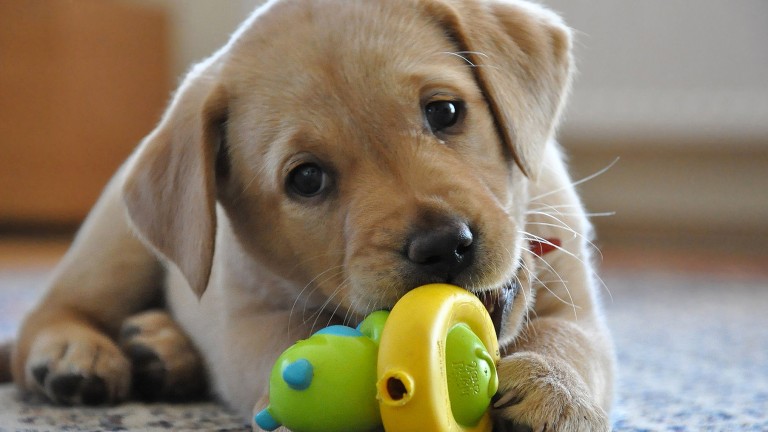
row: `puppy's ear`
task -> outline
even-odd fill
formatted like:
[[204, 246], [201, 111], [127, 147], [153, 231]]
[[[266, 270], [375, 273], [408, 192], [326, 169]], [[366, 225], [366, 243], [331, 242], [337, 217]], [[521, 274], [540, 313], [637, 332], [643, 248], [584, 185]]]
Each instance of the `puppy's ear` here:
[[527, 176], [535, 179], [538, 175], [545, 144], [553, 135], [571, 80], [571, 33], [557, 15], [533, 4], [500, 0], [436, 0], [428, 3], [428, 13], [440, 22], [459, 47], [460, 52], [473, 66], [472, 70], [494, 116], [500, 137], [509, 150], [520, 168]]
[[181, 86], [157, 128], [147, 137], [129, 163], [123, 187], [123, 197], [132, 226], [146, 244], [178, 267], [195, 293], [200, 297], [205, 291], [211, 271], [215, 240], [216, 222], [215, 204], [217, 187], [216, 158], [224, 141], [222, 124], [227, 120], [227, 95], [217, 78], [214, 66], [208, 64], [193, 69]]

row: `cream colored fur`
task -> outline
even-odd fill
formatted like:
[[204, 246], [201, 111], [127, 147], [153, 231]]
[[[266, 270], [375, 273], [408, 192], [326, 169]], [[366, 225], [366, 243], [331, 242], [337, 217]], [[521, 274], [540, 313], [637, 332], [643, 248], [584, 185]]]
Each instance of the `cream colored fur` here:
[[[391, 306], [404, 292], [425, 281], [414, 276], [401, 251], [413, 229], [450, 214], [468, 222], [476, 235], [476, 261], [457, 281], [473, 292], [496, 292], [516, 278], [521, 286], [502, 329], [501, 390], [494, 412], [498, 431], [529, 424], [534, 430], [588, 431], [609, 430], [608, 415], [612, 400], [613, 352], [599, 308], [598, 290], [589, 250], [590, 227], [553, 136], [571, 78], [570, 30], [554, 14], [528, 2], [465, 0], [287, 0], [270, 2], [246, 21], [226, 46], [190, 71], [157, 128], [143, 142], [110, 183], [57, 270], [47, 295], [23, 324], [13, 361], [16, 384], [64, 403], [85, 402], [88, 394], [61, 395], [52, 382], [67, 374], [103, 379], [109, 402], [129, 397], [132, 376], [125, 322], [149, 335], [167, 328], [167, 339], [147, 337], [142, 343], [155, 348], [169, 370], [167, 380], [195, 379], [203, 364], [216, 394], [248, 418], [267, 401], [266, 381], [273, 361], [283, 348], [332, 321], [354, 321], [372, 310]], [[318, 198], [297, 197], [285, 186], [291, 169], [303, 163], [318, 163], [329, 174], [329, 191]], [[462, 100], [467, 111], [457, 127], [443, 134], [425, 126], [423, 106], [433, 100]], [[173, 321], [136, 315], [148, 308], [162, 290]], [[562, 240], [561, 248], [539, 258], [527, 250], [528, 241], [551, 238]]]

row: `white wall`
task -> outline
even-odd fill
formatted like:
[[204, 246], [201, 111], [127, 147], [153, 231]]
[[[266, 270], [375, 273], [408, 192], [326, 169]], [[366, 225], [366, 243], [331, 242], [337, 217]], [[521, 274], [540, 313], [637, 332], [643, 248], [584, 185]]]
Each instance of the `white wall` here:
[[171, 39], [173, 58], [172, 69], [173, 79], [178, 80], [191, 65], [211, 54], [225, 43], [230, 35], [237, 27], [257, 6], [266, 0], [123, 0], [131, 2], [139, 2], [165, 9], [168, 13], [171, 26]]
[[642, 0], [543, 0], [547, 5], [560, 12], [577, 33], [575, 50], [580, 72], [576, 81], [563, 132], [594, 135], [640, 134], [653, 137], [669, 135], [733, 137], [760, 138], [768, 145], [768, 13], [768, 0]]

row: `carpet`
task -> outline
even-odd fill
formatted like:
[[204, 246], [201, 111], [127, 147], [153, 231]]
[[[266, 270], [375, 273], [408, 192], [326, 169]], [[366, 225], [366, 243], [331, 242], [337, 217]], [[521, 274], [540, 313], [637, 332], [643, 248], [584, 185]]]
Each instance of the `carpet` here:
[[[615, 431], [768, 431], [768, 282], [765, 278], [714, 274], [680, 274], [635, 268], [631, 270], [608, 271], [605, 275], [604, 302], [617, 349], [619, 376], [613, 422]], [[12, 386], [3, 384], [0, 388], [0, 431], [68, 431], [247, 430], [240, 419], [214, 402], [191, 404], [151, 404], [130, 403], [108, 408], [62, 408], [50, 406], [39, 400], [20, 397]], [[28, 268], [19, 270], [0, 270], [0, 340], [13, 334], [24, 311], [34, 303], [47, 276], [47, 268]]]

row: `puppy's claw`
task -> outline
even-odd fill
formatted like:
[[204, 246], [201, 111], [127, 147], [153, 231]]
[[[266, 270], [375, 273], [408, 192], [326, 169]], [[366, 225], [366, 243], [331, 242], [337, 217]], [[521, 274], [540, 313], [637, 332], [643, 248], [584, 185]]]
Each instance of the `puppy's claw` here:
[[492, 400], [492, 409], [502, 409], [510, 407], [517, 404], [521, 403], [523, 399], [522, 397], [511, 392], [507, 392], [509, 393], [503, 394], [497, 393]]

